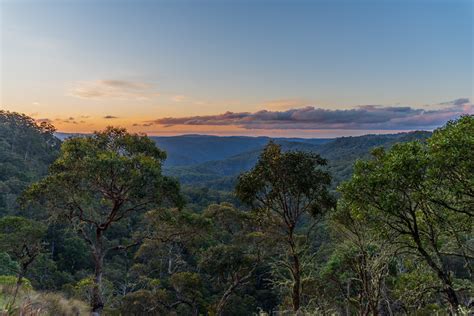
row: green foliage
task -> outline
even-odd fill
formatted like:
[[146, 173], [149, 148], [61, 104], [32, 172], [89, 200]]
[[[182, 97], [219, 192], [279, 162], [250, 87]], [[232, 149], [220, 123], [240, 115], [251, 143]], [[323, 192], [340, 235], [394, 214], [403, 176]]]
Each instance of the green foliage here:
[[[17, 277], [12, 275], [0, 275], [0, 286], [3, 287], [14, 287], [17, 283]], [[23, 290], [27, 290], [32, 289], [32, 287], [30, 281], [27, 279], [23, 279], [22, 285], [21, 286]]]
[[49, 254], [45, 253], [41, 253], [35, 260], [28, 269], [26, 274], [28, 278], [30, 278], [31, 282], [35, 289], [40, 290], [52, 290], [56, 291], [61, 290], [62, 286], [65, 284], [74, 282], [74, 278], [73, 275], [64, 270], [60, 270], [56, 262], [50, 258]]
[[[270, 143], [265, 149], [255, 167], [251, 171], [241, 175], [236, 188], [236, 194], [242, 201], [253, 206], [255, 210], [281, 212], [286, 208], [294, 206], [296, 214], [289, 214], [298, 217], [305, 213], [315, 216], [322, 214], [326, 209], [332, 206], [332, 200], [327, 190], [331, 180], [329, 173], [321, 169], [327, 162], [318, 155], [299, 151], [283, 153], [278, 145]], [[293, 218], [295, 226], [299, 218]]]
[[24, 273], [28, 267], [41, 252], [43, 248], [43, 241], [46, 231], [46, 227], [41, 223], [21, 217], [13, 216], [6, 216], [1, 218], [0, 219], [0, 250], [9, 254], [15, 261], [19, 263], [22, 273]]
[[[66, 140], [62, 146], [59, 157], [51, 166], [49, 175], [41, 181], [35, 184], [28, 190], [26, 198], [35, 199], [41, 202], [45, 202], [54, 215], [87, 223], [89, 221], [106, 224], [109, 219], [113, 221], [126, 217], [131, 211], [141, 211], [158, 206], [162, 203], [167, 201], [175, 203], [181, 202], [178, 192], [178, 184], [170, 178], [163, 177], [161, 173], [161, 164], [166, 157], [165, 153], [158, 149], [150, 139], [145, 136], [128, 134], [124, 129], [109, 128], [103, 132], [98, 132], [90, 137], [79, 137]], [[112, 208], [113, 214], [106, 212]]]
[[[474, 121], [469, 117], [464, 117], [458, 121], [449, 123], [446, 127], [435, 132], [433, 139], [428, 140], [428, 145], [416, 141], [396, 145], [388, 152], [380, 148], [374, 151], [372, 160], [360, 161], [356, 164], [353, 177], [340, 187], [344, 200], [349, 206], [355, 217], [363, 218], [373, 229], [371, 233], [378, 234], [383, 238], [398, 244], [400, 248], [415, 256], [427, 265], [437, 277], [440, 283], [439, 289], [443, 292], [453, 311], [460, 305], [460, 293], [456, 293], [453, 280], [467, 274], [457, 272], [464, 269], [472, 272], [472, 251], [466, 243], [472, 236], [472, 214], [467, 210], [472, 210], [472, 199], [469, 195], [470, 185], [473, 180], [473, 173], [468, 169], [473, 166], [474, 148], [472, 135], [464, 133], [473, 129]], [[460, 257], [465, 259], [464, 268], [453, 269], [452, 265], [446, 264], [447, 260], [455, 260]], [[439, 143], [447, 146], [446, 150], [448, 156], [444, 164], [439, 158]], [[460, 150], [450, 150], [451, 136], [456, 134], [454, 143], [465, 147]], [[443, 170], [453, 164], [452, 171], [456, 176], [441, 177], [442, 174], [451, 174], [451, 171]]]
[[166, 314], [167, 310], [165, 306], [161, 303], [167, 300], [166, 294], [162, 291], [153, 291], [141, 289], [134, 292], [132, 292], [123, 297], [123, 298], [120, 310], [125, 315], [132, 315], [137, 316], [144, 315], [157, 316]]
[[128, 245], [120, 244], [132, 237], [132, 232], [123, 225], [125, 221], [129, 226], [138, 223], [141, 215], [148, 210], [162, 206], [181, 206], [182, 198], [179, 192], [179, 183], [162, 175], [162, 164], [167, 155], [155, 146], [152, 140], [143, 135], [130, 134], [124, 129], [110, 127], [102, 132], [97, 132], [90, 136], [67, 139], [63, 144], [58, 158], [51, 166], [48, 176], [31, 186], [25, 193], [23, 198], [25, 202], [38, 203], [48, 208], [52, 219], [67, 222], [75, 229], [89, 246], [94, 266], [94, 284], [91, 304], [94, 312], [101, 312], [104, 305], [102, 294], [102, 278], [104, 271], [104, 259], [111, 250], [127, 249]]
[[19, 272], [19, 267], [18, 263], [12, 260], [8, 253], [4, 252], [0, 252], [0, 275], [15, 275]]
[[[86, 302], [90, 302], [94, 294], [94, 288], [95, 284], [94, 277], [89, 276], [85, 278], [78, 281], [73, 285], [72, 296], [78, 299]], [[101, 287], [101, 293], [103, 297], [105, 303], [110, 304], [114, 299], [114, 290], [113, 285], [109, 280], [104, 280], [104, 281]]]
[[248, 204], [255, 215], [258, 226], [266, 236], [269, 241], [277, 245], [279, 253], [275, 254], [273, 274], [277, 280], [276, 284], [284, 294], [291, 296], [293, 311], [297, 311], [301, 308], [302, 286], [308, 271], [307, 267], [311, 265], [312, 256], [307, 254], [311, 244], [307, 237], [312, 231], [314, 219], [319, 218], [328, 210], [332, 208], [334, 201], [328, 191], [331, 180], [329, 173], [321, 168], [326, 165], [326, 160], [315, 154], [298, 151], [282, 152], [281, 147], [271, 142], [264, 150], [254, 168], [250, 171], [240, 176], [236, 187], [236, 195], [244, 202]]
[[443, 127], [435, 131], [432, 136], [428, 141], [428, 151], [430, 162], [428, 173], [433, 186], [438, 186], [438, 190], [432, 192], [431, 200], [437, 204], [446, 208], [450, 211], [460, 212], [474, 217], [474, 161], [473, 157], [474, 149], [474, 115], [466, 115], [455, 121], [450, 121]]
[[37, 180], [45, 174], [50, 163], [54, 161], [59, 149], [60, 141], [53, 135], [54, 127], [47, 123], [38, 124], [31, 118], [22, 114], [0, 110], [0, 215], [8, 214], [13, 215], [17, 214], [18, 208], [16, 201], [17, 196], [27, 187], [30, 182]]

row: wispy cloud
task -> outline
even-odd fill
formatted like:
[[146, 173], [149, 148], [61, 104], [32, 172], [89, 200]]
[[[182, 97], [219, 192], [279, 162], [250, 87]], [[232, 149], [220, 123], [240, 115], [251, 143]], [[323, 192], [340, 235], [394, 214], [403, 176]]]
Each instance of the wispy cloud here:
[[141, 100], [146, 100], [161, 95], [157, 92], [155, 92], [150, 84], [143, 82], [136, 82], [113, 79], [108, 79], [104, 80], [81, 82], [76, 83], [70, 92], [70, 95], [85, 99], [98, 99], [115, 98]]
[[107, 115], [102, 118], [106, 119], [117, 119], [118, 117], [110, 115]]
[[469, 99], [464, 98], [437, 105], [441, 108], [432, 109], [428, 106], [424, 108], [416, 108], [409, 106], [397, 106], [365, 105], [345, 110], [332, 110], [309, 106], [281, 111], [263, 110], [256, 112], [227, 112], [222, 114], [202, 116], [178, 117], [168, 117], [145, 122], [145, 127], [154, 124], [166, 126], [182, 125], [235, 126], [247, 129], [350, 129], [354, 130], [361, 129], [395, 130], [420, 129], [430, 129], [441, 125], [450, 119], [455, 118], [462, 114], [474, 114], [474, 106]]
[[[74, 117], [70, 117], [66, 118], [57, 118], [53, 121], [67, 124], [78, 124], [78, 123]], [[81, 123], [83, 122], [82, 120]]]
[[183, 95], [176, 95], [172, 96], [171, 100], [175, 102], [181, 102], [185, 100], [187, 98]]
[[309, 100], [300, 98], [295, 98], [293, 99], [280, 99], [265, 101], [263, 104], [264, 107], [270, 110], [284, 110], [292, 108], [292, 109], [306, 106], [313, 103]]

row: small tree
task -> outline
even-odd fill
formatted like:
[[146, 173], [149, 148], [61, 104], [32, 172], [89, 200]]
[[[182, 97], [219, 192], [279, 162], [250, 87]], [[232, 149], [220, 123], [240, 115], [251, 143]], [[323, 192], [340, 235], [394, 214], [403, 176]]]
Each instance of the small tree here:
[[14, 293], [12, 300], [9, 304], [10, 308], [14, 304], [20, 287], [22, 285], [23, 279], [29, 267], [34, 261], [43, 249], [43, 238], [45, 237], [46, 229], [45, 225], [40, 223], [23, 217], [11, 216], [0, 218], [0, 251], [3, 251], [10, 255], [19, 265], [17, 276], [17, 280]]
[[167, 203], [175, 205], [181, 205], [178, 182], [162, 175], [162, 163], [166, 157], [165, 153], [156, 147], [153, 141], [144, 135], [130, 134], [124, 129], [109, 127], [102, 132], [96, 132], [91, 136], [68, 139], [63, 143], [59, 157], [53, 164], [47, 177], [30, 187], [25, 196], [29, 200], [34, 200], [46, 205], [54, 218], [67, 220], [79, 233], [89, 245], [94, 263], [94, 281], [91, 305], [93, 313], [99, 315], [104, 305], [101, 290], [104, 267], [104, 258], [109, 251], [116, 249], [125, 249], [127, 245], [114, 244], [108, 241], [107, 233], [115, 223]]
[[250, 205], [256, 214], [262, 230], [266, 233], [267, 237], [283, 247], [282, 264], [289, 273], [291, 280], [291, 295], [293, 310], [299, 311], [301, 303], [301, 294], [302, 278], [304, 268], [301, 261], [309, 241], [300, 233], [312, 231], [314, 219], [322, 214], [333, 206], [333, 200], [328, 191], [331, 179], [329, 173], [321, 169], [326, 165], [326, 161], [316, 154], [297, 151], [282, 152], [280, 146], [271, 142], [267, 145], [254, 168], [250, 171], [241, 175], [238, 180], [236, 191], [237, 196], [244, 202]]

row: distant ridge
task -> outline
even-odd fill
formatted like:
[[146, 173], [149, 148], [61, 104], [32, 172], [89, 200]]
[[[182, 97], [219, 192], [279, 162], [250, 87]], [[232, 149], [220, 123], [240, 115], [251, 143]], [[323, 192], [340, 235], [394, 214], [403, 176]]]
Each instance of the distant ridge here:
[[[329, 161], [328, 167], [333, 176], [333, 187], [350, 177], [353, 165], [356, 160], [362, 158], [367, 158], [373, 148], [381, 146], [387, 148], [392, 146], [397, 143], [418, 140], [422, 141], [430, 136], [432, 132], [420, 131], [415, 132], [392, 134], [355, 136], [343, 137], [327, 140], [312, 142], [315, 140], [309, 140], [309, 142], [278, 138], [273, 140], [282, 146], [282, 150], [297, 150], [313, 152], [317, 153]], [[255, 147], [224, 159], [217, 159], [200, 163], [187, 165], [168, 165], [167, 174], [178, 178], [182, 184], [196, 186], [207, 187], [220, 190], [232, 190], [235, 183], [236, 178], [239, 174], [248, 170], [256, 163], [258, 157], [264, 146], [272, 138], [264, 138], [267, 142], [261, 144]]]
[[309, 142], [307, 143], [320, 144], [331, 141], [331, 139], [316, 139], [280, 138], [241, 136], [223, 136], [201, 135], [182, 135], [178, 136], [151, 136], [158, 146], [167, 152], [168, 156], [166, 166], [184, 166], [202, 163], [210, 161], [224, 159], [249, 151], [260, 148], [271, 140], [282, 141]]

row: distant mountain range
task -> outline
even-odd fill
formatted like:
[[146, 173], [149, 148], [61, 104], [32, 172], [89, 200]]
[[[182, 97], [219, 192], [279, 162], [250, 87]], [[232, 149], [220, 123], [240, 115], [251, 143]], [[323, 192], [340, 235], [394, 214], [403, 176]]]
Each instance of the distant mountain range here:
[[[166, 163], [166, 167], [186, 166], [221, 160], [229, 158], [247, 152], [255, 151], [260, 149], [273, 138], [266, 137], [225, 136], [225, 137], [205, 135], [181, 135], [183, 136], [161, 137], [152, 136], [151, 138], [157, 143], [158, 147], [166, 151], [168, 155]], [[275, 138], [276, 141], [312, 144], [322, 144], [331, 141], [331, 139], [323, 139]]]
[[[419, 131], [415, 132], [383, 135], [368, 135], [353, 137], [344, 137], [329, 139], [278, 138], [262, 137], [232, 136], [187, 135], [164, 137], [150, 136], [156, 142], [158, 147], [166, 151], [168, 157], [165, 163], [165, 172], [169, 175], [178, 178], [184, 186], [205, 187], [212, 189], [228, 191], [233, 189], [237, 176], [241, 173], [248, 170], [254, 166], [262, 149], [271, 140], [281, 145], [283, 150], [297, 150], [313, 152], [317, 153], [329, 161], [328, 168], [333, 176], [333, 187], [352, 175], [352, 166], [357, 159], [369, 157], [371, 149], [380, 146], [387, 148], [396, 143], [417, 140], [423, 140], [430, 136], [430, 132]], [[59, 133], [56, 135], [61, 139], [80, 135]]]

